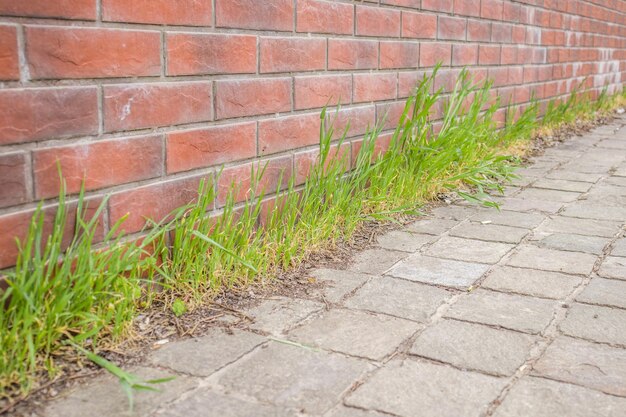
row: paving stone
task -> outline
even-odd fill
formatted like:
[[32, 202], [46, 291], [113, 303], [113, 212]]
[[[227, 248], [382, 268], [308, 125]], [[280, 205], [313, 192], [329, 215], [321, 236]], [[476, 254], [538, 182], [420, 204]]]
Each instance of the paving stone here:
[[512, 185], [520, 187], [526, 187], [528, 186], [538, 179], [541, 175], [537, 174], [538, 175], [527, 175], [521, 176], [518, 178], [512, 179], [510, 182]]
[[445, 236], [430, 246], [425, 253], [432, 256], [472, 262], [489, 263], [496, 263], [508, 252], [515, 246], [502, 243], [465, 239]]
[[466, 219], [472, 215], [476, 213], [476, 208], [472, 207], [463, 206], [455, 205], [451, 205], [445, 206], [438, 207], [432, 210], [432, 214], [437, 217], [445, 219], [449, 219], [461, 221]]
[[558, 416], [577, 417], [623, 417], [626, 406], [626, 399], [604, 394], [597, 391], [574, 385], [533, 377], [525, 377], [516, 383], [493, 414], [494, 417], [554, 417]]
[[324, 308], [325, 304], [315, 301], [282, 297], [275, 297], [263, 301], [257, 306], [248, 311], [247, 314], [253, 318], [255, 322], [248, 326], [252, 329], [263, 331], [275, 335], [279, 335], [291, 328], [311, 314]]
[[289, 339], [293, 340], [308, 346], [312, 346], [379, 361], [394, 352], [400, 344], [420, 329], [421, 325], [414, 322], [380, 314], [375, 314], [359, 311], [333, 309], [295, 329], [289, 333]]
[[626, 346], [626, 310], [614, 308], [589, 305], [574, 303], [568, 313], [566, 318], [559, 326], [562, 332], [567, 335], [595, 341]]
[[512, 255], [508, 262], [508, 265], [527, 268], [544, 270], [574, 274], [581, 274], [586, 275], [590, 273], [597, 258], [596, 256], [588, 254], [554, 250], [527, 245], [528, 246], [520, 246], [518, 251]]
[[422, 219], [410, 224], [406, 226], [406, 230], [410, 232], [427, 234], [434, 235], [439, 235], [444, 233], [459, 224], [458, 220], [443, 219], [435, 218], [431, 218], [427, 219]]
[[564, 216], [579, 218], [586, 218], [606, 220], [612, 220], [622, 222], [624, 222], [626, 218], [626, 207], [604, 205], [592, 202], [580, 201], [566, 207], [561, 214]]
[[362, 410], [360, 409], [348, 407], [341, 405], [334, 409], [327, 415], [324, 417], [389, 417], [389, 415], [373, 411]]
[[393, 251], [382, 249], [371, 249], [360, 252], [356, 255], [349, 269], [352, 271], [361, 272], [375, 275], [384, 273], [396, 263], [407, 256], [406, 252]]
[[602, 174], [582, 173], [574, 171], [560, 169], [552, 171], [546, 175], [546, 178], [551, 179], [563, 180], [583, 182], [593, 183], [597, 182], [601, 177], [602, 179]]
[[519, 243], [528, 232], [528, 230], [520, 228], [492, 224], [470, 223], [464, 223], [453, 229], [450, 233], [451, 236], [497, 242], [510, 243]]
[[565, 233], [581, 235], [607, 237], [613, 237], [619, 230], [621, 225], [619, 222], [593, 219], [582, 219], [560, 216], [555, 216], [550, 218], [544, 223], [536, 229], [535, 233]]
[[[151, 414], [161, 406], [175, 400], [185, 392], [197, 386], [199, 381], [193, 377], [177, 376], [174, 380], [158, 385], [159, 391], [135, 391], [134, 396], [134, 411], [130, 411], [128, 400], [124, 392], [120, 387], [117, 379], [110, 375], [103, 375], [84, 385], [77, 386], [74, 391], [52, 402], [45, 409], [43, 414], [47, 417], [73, 417], [96, 416], [139, 416]], [[171, 372], [145, 367], [140, 367], [127, 370], [144, 380], [163, 378], [173, 376]]]
[[527, 188], [521, 192], [516, 196], [517, 198], [535, 200], [558, 202], [565, 203], [575, 201], [580, 195], [580, 193], [574, 192], [552, 190], [535, 188]]
[[626, 281], [606, 279], [595, 277], [576, 299], [577, 301], [595, 304], [618, 307], [626, 309]]
[[547, 326], [553, 315], [554, 302], [550, 300], [493, 292], [479, 289], [461, 298], [445, 313], [446, 317], [473, 322], [482, 323], [533, 334], [539, 333]]
[[603, 180], [603, 183], [616, 186], [622, 187], [626, 187], [626, 176], [611, 176]]
[[579, 235], [575, 234], [562, 234], [558, 233], [550, 234], [545, 234], [538, 233], [532, 238], [533, 243], [541, 247], [559, 250], [579, 252], [588, 253], [598, 255], [602, 254], [605, 246], [609, 243], [609, 239], [600, 237]]
[[563, 299], [569, 295], [581, 282], [582, 278], [578, 276], [538, 270], [522, 268], [498, 267], [491, 271], [480, 287], [505, 292], [510, 292], [527, 295], [555, 299]]
[[626, 350], [569, 338], [563, 337], [556, 339], [547, 349], [543, 356], [534, 364], [532, 374], [560, 381], [568, 382], [620, 396], [626, 396]]
[[401, 262], [387, 273], [392, 276], [409, 280], [431, 284], [461, 288], [467, 288], [474, 284], [488, 269], [488, 265], [449, 260], [415, 254]]
[[478, 370], [500, 376], [512, 375], [524, 362], [534, 340], [531, 336], [512, 331], [500, 329], [494, 329], [486, 326], [452, 320], [443, 320], [425, 329], [419, 336], [411, 348], [410, 353], [450, 364], [465, 369]]
[[536, 200], [525, 198], [524, 199], [514, 197], [501, 200], [501, 209], [504, 210], [518, 211], [522, 212], [535, 211], [549, 213], [556, 213], [563, 207], [564, 203], [544, 200]]
[[385, 277], [378, 279], [373, 279], [367, 283], [345, 302], [346, 307], [360, 309], [389, 314], [398, 317], [424, 322], [433, 314], [438, 307], [451, 297], [452, 293], [443, 289], [389, 277]]
[[598, 272], [599, 275], [603, 277], [624, 280], [626, 280], [626, 258], [620, 257], [609, 256], [604, 259]]
[[623, 207], [621, 206], [626, 206], [626, 188], [617, 186], [600, 184], [593, 187], [585, 196], [584, 200], [594, 203], [597, 203], [605, 205]]
[[626, 141], [618, 139], [605, 139], [601, 141], [595, 146], [602, 148], [611, 149], [622, 150], [626, 150]]
[[622, 164], [613, 172], [613, 176], [624, 177], [626, 177], [626, 164]]
[[611, 255], [614, 256], [622, 257], [626, 257], [626, 238], [621, 238], [615, 242], [611, 251]]
[[263, 337], [249, 332], [234, 330], [231, 335], [218, 328], [214, 328], [205, 336], [166, 344], [150, 356], [150, 362], [158, 366], [166, 367], [182, 373], [198, 376], [208, 376], [229, 363], [233, 362], [267, 340]]
[[219, 393], [206, 389], [202, 389], [168, 407], [165, 411], [158, 415], [168, 417], [193, 417], [197, 416], [208, 417], [278, 417], [293, 417], [302, 416], [298, 411], [278, 407], [268, 404], [264, 404]]
[[342, 355], [322, 352], [272, 341], [267, 348], [259, 350], [239, 361], [213, 381], [225, 389], [252, 397], [259, 401], [270, 403], [280, 406], [298, 408], [304, 413], [321, 414], [327, 411], [339, 402], [341, 394], [347, 389], [365, 372], [372, 368], [364, 361], [346, 357]]
[[548, 189], [552, 190], [567, 191], [581, 193], [587, 192], [591, 187], [591, 183], [587, 183], [583, 182], [553, 179], [545, 178], [540, 178], [532, 184], [533, 188]]
[[378, 245], [384, 249], [414, 253], [426, 244], [438, 238], [434, 236], [423, 234], [415, 234], [398, 230], [396, 231], [392, 231], [378, 237]]
[[353, 393], [347, 397], [346, 404], [367, 409], [374, 409], [400, 416], [409, 417], [415, 416], [426, 417], [457, 416], [470, 417], [482, 415], [486, 410], [490, 402], [497, 397], [507, 380], [477, 373], [465, 372], [443, 365], [408, 360], [403, 362], [394, 361], [376, 373]]
[[538, 226], [546, 217], [540, 214], [501, 210], [483, 210], [471, 217], [471, 220], [477, 222], [490, 222], [494, 224], [521, 228], [532, 229]]
[[311, 272], [311, 276], [323, 283], [324, 287], [319, 290], [318, 294], [328, 302], [337, 303], [345, 296], [350, 293], [370, 279], [370, 275], [349, 271], [328, 269], [324, 268], [319, 268]]

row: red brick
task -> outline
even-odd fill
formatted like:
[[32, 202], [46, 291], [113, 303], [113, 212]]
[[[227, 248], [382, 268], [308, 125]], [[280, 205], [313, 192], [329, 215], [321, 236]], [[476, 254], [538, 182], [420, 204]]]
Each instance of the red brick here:
[[[226, 203], [229, 190], [233, 189], [235, 202], [241, 202], [256, 195], [257, 197], [263, 194], [271, 194], [275, 192], [279, 185], [283, 188], [287, 185], [293, 171], [293, 157], [290, 155], [274, 159], [262, 161], [226, 168], [222, 173], [218, 180], [218, 193], [217, 202], [220, 206]], [[258, 182], [256, 190], [252, 190], [253, 184], [252, 171], [253, 167], [256, 175], [263, 170], [263, 176]]]
[[422, 0], [422, 9], [427, 10], [446, 12], [451, 13], [453, 10], [453, 0]]
[[37, 150], [33, 154], [35, 193], [37, 198], [48, 198], [58, 195], [60, 184], [57, 171], [59, 165], [67, 186], [67, 193], [78, 193], [84, 180], [84, 186], [87, 191], [156, 177], [161, 175], [163, 171], [163, 141], [161, 136], [145, 136], [145, 137], [117, 139], [93, 142], [83, 144]]
[[0, 141], [0, 145], [73, 136], [94, 134], [98, 132], [98, 114], [97, 91], [96, 87], [71, 87], [69, 88], [10, 89], [0, 90]]
[[3, 184], [0, 188], [0, 207], [6, 207], [25, 203], [30, 201], [29, 182], [29, 165], [25, 153], [19, 153], [6, 153], [0, 156], [0, 184]]
[[503, 45], [501, 55], [501, 64], [506, 65], [517, 64], [517, 59], [518, 51], [517, 46]]
[[328, 76], [316, 75], [315, 76], [295, 77], [294, 81], [295, 97], [295, 110], [323, 107], [327, 105], [346, 104], [351, 102], [352, 90], [352, 77], [349, 75], [332, 75]]
[[451, 44], [445, 43], [422, 43], [420, 46], [420, 67], [432, 67], [441, 62], [442, 65], [450, 65], [451, 61]]
[[374, 69], [378, 67], [378, 42], [374, 41], [338, 39], [328, 39], [328, 70], [335, 70], [362, 69]]
[[2, 25], [4, 26], [0, 26], [0, 80], [19, 80], [20, 76], [16, 27]]
[[526, 29], [525, 27], [520, 25], [521, 26], [514, 26], [512, 29], [512, 42], [519, 45], [525, 43], [526, 35]]
[[239, 35], [230, 35], [175, 33], [169, 33], [167, 37], [167, 75], [221, 74], [255, 73], [257, 68], [257, 40], [255, 36]]
[[411, 38], [423, 38], [432, 39], [436, 38], [437, 32], [437, 16], [434, 14], [402, 11], [402, 37]]
[[0, 15], [4, 15], [26, 17], [56, 17], [69, 19], [92, 20], [96, 20], [96, 3], [92, 0], [29, 0], [25, 1], [7, 0], [0, 0]]
[[508, 2], [504, 2], [503, 9], [503, 20], [513, 22], [519, 22], [521, 13], [521, 6], [518, 4], [507, 1]]
[[400, 102], [386, 103], [382, 103], [376, 104], [376, 111], [377, 115], [376, 118], [378, 124], [382, 123], [384, 130], [396, 129], [399, 123], [401, 117], [404, 111], [406, 104], [405, 100]]
[[453, 44], [452, 59], [452, 65], [457, 66], [476, 65], [478, 57], [478, 45], [466, 44]]
[[492, 23], [492, 36], [491, 38], [492, 42], [506, 43], [510, 43], [512, 39], [512, 25], [504, 23]]
[[216, 118], [220, 119], [247, 116], [269, 114], [291, 110], [291, 101], [292, 91], [290, 78], [272, 78], [270, 79], [236, 80], [225, 80], [216, 82], [215, 103]]
[[481, 0], [481, 17], [487, 19], [502, 20], [503, 18], [503, 0]]
[[374, 105], [369, 105], [361, 107], [341, 109], [338, 111], [330, 111], [327, 113], [325, 126], [328, 128], [332, 126], [334, 131], [332, 138], [335, 139], [341, 138], [345, 132], [347, 138], [362, 135], [367, 131], [368, 127], [373, 127], [375, 123], [375, 109]]
[[354, 5], [328, 1], [314, 0], [299, 0], [297, 3], [297, 21], [296, 32], [302, 32], [325, 33], [338, 34], [352, 34], [354, 27]]
[[259, 134], [258, 138], [259, 152], [261, 155], [265, 155], [303, 147], [315, 144], [319, 142], [320, 122], [320, 116], [318, 112], [307, 114], [301, 114], [293, 116], [263, 120], [259, 122]]
[[212, 4], [211, 0], [135, 0], [130, 1], [126, 0], [102, 0], [102, 15], [104, 21], [158, 24], [202, 26], [208, 26], [212, 24]]
[[498, 45], [480, 45], [479, 50], [479, 65], [497, 65], [500, 63], [500, 59], [501, 47]]
[[354, 74], [354, 84], [353, 101], [356, 103], [361, 102], [385, 100], [396, 98], [397, 92], [397, 74], [377, 73], [379, 74]]
[[415, 68], [418, 66], [419, 58], [419, 44], [405, 41], [380, 42], [380, 69], [403, 68]]
[[243, 159], [251, 158], [256, 156], [256, 121], [244, 123], [173, 132], [167, 135], [167, 173], [172, 173], [207, 167]]
[[491, 23], [489, 22], [473, 20], [468, 20], [467, 37], [467, 41], [476, 41], [485, 42], [490, 41], [491, 35]]
[[160, 75], [160, 36], [158, 32], [135, 31], [107, 29], [50, 27], [33, 26], [26, 28], [26, 53], [31, 77], [37, 79], [126, 77]]
[[454, 0], [454, 13], [460, 15], [470, 16], [477, 17], [480, 15], [480, 2], [476, 0]]
[[466, 37], [466, 31], [467, 21], [462, 18], [439, 16], [438, 29], [438, 39], [455, 40], [464, 40]]
[[260, 71], [263, 73], [268, 73], [298, 71], [308, 71], [324, 69], [326, 64], [326, 40], [319, 38], [262, 38], [260, 41]]
[[489, 69], [488, 74], [489, 78], [493, 80], [493, 86], [496, 87], [507, 85], [508, 81], [508, 67], [495, 67]]
[[215, 0], [216, 27], [225, 27], [262, 30], [293, 31], [293, 0], [266, 0], [262, 1], [254, 0]]
[[400, 11], [367, 6], [356, 6], [356, 31], [357, 35], [366, 36], [376, 36], [399, 37], [401, 25], [401, 15]]
[[[310, 175], [313, 167], [319, 163], [319, 159], [320, 153], [319, 149], [315, 149], [308, 151], [302, 152], [295, 154], [295, 166], [296, 184], [299, 185], [304, 183]], [[348, 171], [350, 164], [351, 148], [349, 143], [342, 143], [341, 146], [335, 144], [331, 146], [325, 163], [326, 168], [332, 163], [336, 161], [341, 162], [344, 166], [344, 171]]]
[[211, 82], [168, 82], [170, 83], [116, 85], [104, 87], [104, 129], [108, 132], [183, 124], [211, 120]]
[[[437, 73], [434, 83], [434, 90], [436, 91], [440, 89], [445, 93], [450, 92], [454, 89], [460, 73], [461, 69], [455, 69], [451, 70], [443, 69]], [[443, 102], [440, 103], [443, 105]]]
[[421, 0], [381, 0], [380, 3], [382, 4], [398, 6], [404, 7], [411, 8], [419, 9], [421, 4]]
[[418, 71], [414, 72], [399, 72], [398, 91], [398, 97], [403, 98], [408, 97], [413, 94], [418, 84], [418, 83], [422, 81], [427, 72], [423, 71]]
[[[372, 157], [372, 162], [375, 161], [378, 156], [385, 153], [388, 149], [390, 145], [393, 135], [391, 132], [386, 134], [382, 134], [377, 137], [374, 146], [374, 151]], [[364, 140], [360, 139], [362, 140], [352, 141], [352, 155], [353, 167], [357, 159], [359, 154]]]

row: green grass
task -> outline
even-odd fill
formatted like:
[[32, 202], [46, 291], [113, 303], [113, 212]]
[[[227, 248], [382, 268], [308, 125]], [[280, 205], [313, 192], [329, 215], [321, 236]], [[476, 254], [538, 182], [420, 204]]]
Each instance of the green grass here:
[[[208, 215], [216, 197], [215, 183], [209, 179], [199, 184], [197, 201], [172, 213], [166, 220], [153, 224], [141, 240], [127, 240], [123, 233], [123, 219], [111, 226], [102, 244], [95, 246], [99, 216], [106, 204], [106, 198], [93, 215], [88, 216], [83, 192], [79, 194], [74, 237], [68, 246], [62, 241], [73, 207], [66, 202], [64, 186], [60, 191], [59, 207], [50, 234], [46, 233], [43, 210], [40, 206], [33, 217], [28, 236], [19, 246], [20, 254], [16, 267], [8, 272], [8, 288], [0, 294], [0, 348], [0, 397], [28, 393], [42, 380], [61, 374], [57, 360], [78, 351], [102, 366], [93, 352], [127, 338], [132, 321], [139, 311], [153, 307], [155, 300], [178, 316], [210, 301], [220, 291], [270, 279], [277, 271], [295, 266], [314, 252], [331, 247], [339, 241], [349, 240], [362, 223], [373, 219], [392, 220], [400, 213], [417, 213], [421, 205], [443, 192], [454, 192], [471, 201], [493, 207], [487, 191], [496, 191], [511, 177], [518, 158], [509, 151], [524, 145], [539, 128], [553, 128], [609, 109], [624, 98], [604, 94], [594, 103], [573, 93], [568, 100], [548, 105], [543, 121], [538, 120], [538, 104], [529, 105], [522, 113], [511, 113], [503, 127], [493, 121], [500, 103], [490, 100], [490, 83], [475, 86], [467, 72], [463, 71], [452, 94], [431, 93], [435, 73], [421, 81], [408, 101], [386, 152], [380, 152], [377, 146], [384, 120], [369, 129], [353, 162], [339, 150], [346, 141], [347, 128], [334, 142], [333, 115], [325, 110], [321, 113], [320, 154], [306, 182], [298, 187], [294, 178], [286, 178], [286, 188], [263, 189], [264, 167], [252, 169], [252, 185], [243, 204], [235, 202], [236, 188], [231, 191], [225, 205], [217, 215]], [[439, 125], [432, 119], [436, 107], [443, 103], [444, 113]], [[127, 387], [140, 386], [131, 376], [119, 374]]]

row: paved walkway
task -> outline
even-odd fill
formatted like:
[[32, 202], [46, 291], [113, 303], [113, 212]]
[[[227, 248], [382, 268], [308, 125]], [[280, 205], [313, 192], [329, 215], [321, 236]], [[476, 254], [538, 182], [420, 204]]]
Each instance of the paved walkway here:
[[[148, 378], [176, 374], [178, 379], [165, 385], [163, 393], [138, 393], [135, 416], [225, 417], [312, 416], [337, 417], [441, 417], [492, 416], [549, 417], [626, 416], [626, 237], [626, 130], [619, 121], [548, 150], [522, 171], [523, 179], [506, 190], [501, 212], [461, 204], [438, 208], [427, 218], [381, 237], [377, 248], [361, 252], [347, 270], [316, 270], [314, 276], [330, 284], [307, 299], [276, 298], [267, 300], [247, 313], [256, 319], [248, 328], [229, 334], [219, 328], [201, 338], [166, 344], [134, 371]], [[45, 416], [126, 416], [128, 404], [115, 381], [105, 375], [50, 404], [45, 411]]]

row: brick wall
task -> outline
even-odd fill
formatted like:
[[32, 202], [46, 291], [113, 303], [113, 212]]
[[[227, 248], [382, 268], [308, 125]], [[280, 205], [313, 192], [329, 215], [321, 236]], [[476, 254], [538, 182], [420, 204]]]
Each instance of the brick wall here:
[[283, 169], [303, 180], [315, 154], [322, 105], [342, 103], [337, 124], [344, 127], [349, 119], [351, 140], [340, 151], [354, 153], [367, 126], [388, 112], [390, 130], [417, 79], [440, 61], [444, 64], [436, 85], [448, 88], [462, 66], [469, 66], [478, 77], [493, 77], [497, 94], [506, 102], [524, 104], [533, 93], [542, 100], [566, 94], [587, 75], [586, 87], [597, 90], [607, 83], [614, 89], [621, 88], [626, 61], [626, 1], [622, 0], [222, 0], [0, 0], [0, 268], [11, 265], [16, 255], [13, 237], [23, 236], [36, 203], [44, 198], [48, 220], [54, 212], [58, 183], [56, 161], [60, 161], [70, 193], [76, 194], [84, 177], [88, 197], [96, 202], [111, 193], [102, 221], [102, 232], [129, 211], [126, 231], [133, 233], [142, 229], [144, 216], [160, 217], [193, 198], [199, 178], [211, 176], [224, 164], [217, 204], [223, 203], [225, 187], [234, 179], [246, 185], [252, 164], [259, 160], [269, 162], [265, 183], [275, 186]]

